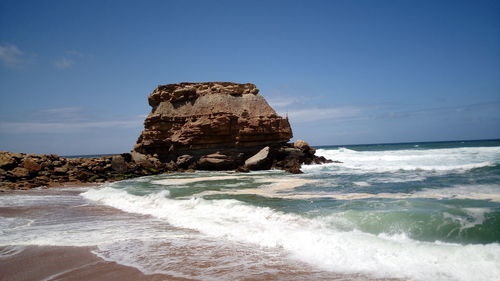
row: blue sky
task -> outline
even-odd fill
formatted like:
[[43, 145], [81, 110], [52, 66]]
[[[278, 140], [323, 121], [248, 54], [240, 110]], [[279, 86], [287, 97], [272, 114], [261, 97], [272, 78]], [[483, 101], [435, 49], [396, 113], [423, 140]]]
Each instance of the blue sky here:
[[10, 1], [0, 0], [0, 150], [36, 153], [79, 154], [116, 153], [130, 151], [142, 128], [143, 119], [150, 111], [146, 96], [158, 85], [186, 81], [229, 81], [255, 83], [272, 106], [281, 114], [288, 114], [296, 137], [317, 145], [500, 138], [500, 1], [408, 1], [402, 0], [284, 1]]

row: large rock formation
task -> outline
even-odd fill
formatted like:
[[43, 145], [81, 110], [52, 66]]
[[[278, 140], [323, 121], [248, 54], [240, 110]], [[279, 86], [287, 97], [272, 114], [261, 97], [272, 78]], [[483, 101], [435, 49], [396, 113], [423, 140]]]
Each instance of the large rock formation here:
[[210, 82], [206, 83], [184, 83], [163, 85], [156, 88], [149, 97], [149, 103], [152, 107], [152, 111], [144, 122], [145, 127], [134, 148], [135, 154], [154, 155], [163, 162], [173, 160], [177, 157], [184, 154], [208, 154], [223, 150], [237, 150], [252, 153], [258, 151], [264, 146], [285, 143], [292, 137], [292, 131], [288, 119], [278, 116], [261, 95], [254, 84], [241, 84], [226, 82]]
[[276, 168], [298, 173], [302, 164], [321, 163], [327, 160], [314, 156], [315, 150], [302, 141], [298, 146], [287, 143], [293, 135], [288, 119], [279, 117], [260, 94], [254, 84], [241, 84], [226, 82], [209, 82], [205, 83], [184, 83], [163, 85], [156, 88], [149, 97], [149, 103], [153, 108], [144, 123], [145, 127], [132, 152], [132, 158], [143, 165], [163, 169], [165, 164], [171, 169], [189, 169], [220, 170], [237, 169], [241, 171]]

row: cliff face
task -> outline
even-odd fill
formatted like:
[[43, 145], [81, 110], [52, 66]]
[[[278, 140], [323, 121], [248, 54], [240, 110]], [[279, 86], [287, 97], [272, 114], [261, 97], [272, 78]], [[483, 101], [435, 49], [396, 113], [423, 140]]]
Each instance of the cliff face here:
[[278, 116], [261, 95], [254, 84], [241, 84], [226, 82], [209, 82], [207, 83], [185, 83], [162, 85], [155, 89], [148, 100], [153, 109], [144, 123], [145, 128], [134, 147], [134, 152], [149, 155], [156, 155], [162, 161], [167, 161], [187, 152], [200, 151], [212, 151], [232, 149], [249, 150], [275, 144], [286, 143], [292, 136], [292, 131], [288, 119]]

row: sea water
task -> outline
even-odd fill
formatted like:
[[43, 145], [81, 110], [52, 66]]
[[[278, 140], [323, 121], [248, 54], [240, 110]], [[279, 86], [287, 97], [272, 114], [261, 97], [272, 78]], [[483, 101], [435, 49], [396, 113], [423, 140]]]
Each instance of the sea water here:
[[0, 255], [13, 255], [27, 245], [96, 246], [94, 253], [104, 259], [135, 267], [147, 274], [162, 273], [180, 277], [208, 280], [235, 280], [267, 271], [290, 270], [304, 264], [317, 271], [373, 278], [399, 278], [407, 280], [500, 280], [500, 141], [466, 141], [458, 142], [422, 143], [319, 147], [317, 154], [342, 163], [303, 166], [304, 174], [293, 175], [280, 171], [268, 171], [245, 173], [221, 172], [202, 172], [149, 176], [64, 193], [19, 193], [0, 196], [0, 207], [52, 206], [66, 210], [64, 214], [53, 213], [28, 217], [5, 217], [0, 220], [0, 246], [7, 246]]

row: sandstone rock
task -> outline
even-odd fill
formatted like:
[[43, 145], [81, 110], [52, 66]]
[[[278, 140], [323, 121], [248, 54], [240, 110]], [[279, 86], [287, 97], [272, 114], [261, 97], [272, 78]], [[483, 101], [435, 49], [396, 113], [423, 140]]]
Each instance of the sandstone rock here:
[[304, 149], [310, 146], [309, 145], [306, 141], [300, 140], [296, 140], [293, 144], [294, 147], [302, 150], [306, 150]]
[[315, 149], [309, 145], [306, 141], [300, 140], [298, 140], [293, 143], [293, 145], [294, 147], [306, 152], [311, 152], [313, 154], [315, 153]]
[[150, 156], [134, 151], [132, 151], [131, 156], [132, 160], [138, 164], [147, 168], [153, 168], [157, 167], [161, 165], [161, 163], [157, 158]]
[[286, 158], [303, 158], [306, 156], [304, 152], [301, 149], [293, 147], [286, 147], [281, 149], [281, 154], [282, 152], [285, 156], [286, 154]]
[[194, 158], [193, 156], [185, 154], [186, 155], [182, 155], [177, 158], [176, 163], [177, 167], [184, 169], [185, 168], [189, 167], [189, 165], [193, 162]]
[[179, 166], [178, 168], [177, 164], [172, 161], [169, 162], [165, 164], [164, 165], [164, 170], [167, 171], [174, 171], [178, 170]]
[[64, 174], [68, 172], [68, 168], [65, 166], [63, 167], [58, 167], [54, 168], [54, 172], [58, 174]]
[[296, 163], [293, 163], [295, 164], [285, 169], [285, 171], [286, 171], [293, 174], [301, 174], [303, 173], [300, 168], [301, 167], [300, 164]]
[[124, 173], [127, 172], [127, 165], [123, 156], [119, 155], [114, 155], [111, 160], [111, 168], [115, 171], [120, 173]]
[[201, 157], [197, 164], [200, 169], [207, 170], [228, 170], [236, 168], [237, 166], [235, 162], [234, 158], [230, 157], [219, 152], [217, 152], [212, 154], [206, 155]]
[[287, 142], [293, 135], [287, 118], [279, 117], [267, 103], [253, 84], [239, 84], [227, 82], [209, 82], [207, 83], [182, 83], [159, 86], [149, 97], [149, 103], [152, 107], [152, 111], [144, 122], [145, 128], [134, 147], [134, 151], [146, 155], [158, 154], [159, 160], [167, 162], [188, 151], [193, 152], [201, 150], [214, 152], [221, 149], [253, 147], [255, 148], [250, 155], [267, 145]]
[[14, 158], [18, 160], [20, 160], [25, 157], [23, 156], [26, 154], [20, 153], [10, 153], [10, 155]]
[[13, 157], [13, 154], [5, 151], [0, 151], [0, 168], [4, 169], [8, 169], [7, 170], [12, 168], [15, 167], [17, 162], [15, 157]]
[[235, 171], [241, 173], [247, 173], [251, 171], [246, 167], [244, 166], [239, 166]]
[[105, 170], [103, 166], [97, 165], [96, 165], [92, 167], [91, 170], [92, 172], [97, 173], [101, 173], [105, 171], [103, 170]]
[[15, 177], [21, 178], [28, 177], [29, 177], [29, 170], [25, 168], [19, 167], [17, 167], [10, 171], [10, 173]]
[[270, 150], [269, 146], [267, 146], [261, 150], [256, 154], [251, 157], [245, 161], [245, 167], [250, 170], [263, 170], [271, 168]]
[[42, 167], [36, 162], [32, 159], [30, 158], [28, 158], [23, 161], [23, 167], [27, 169], [28, 170], [30, 174], [35, 174], [40, 171]]
[[122, 153], [121, 155], [127, 163], [132, 161], [132, 157], [130, 153]]
[[86, 181], [87, 180], [93, 176], [96, 176], [90, 172], [82, 170], [77, 170], [74, 175], [75, 178], [82, 181]]

